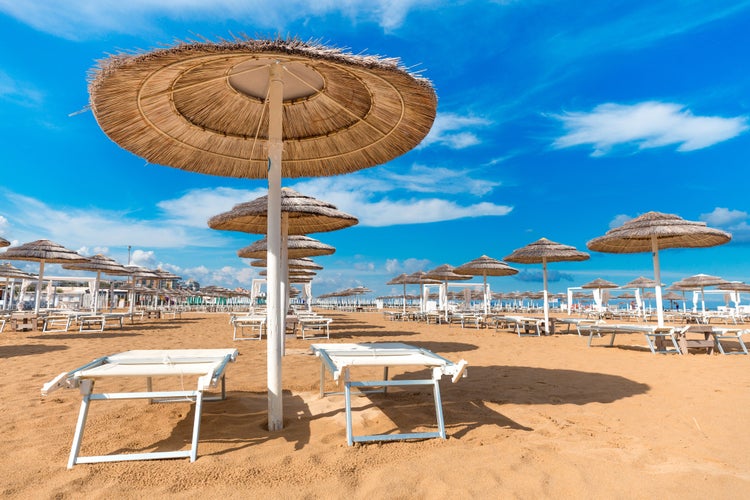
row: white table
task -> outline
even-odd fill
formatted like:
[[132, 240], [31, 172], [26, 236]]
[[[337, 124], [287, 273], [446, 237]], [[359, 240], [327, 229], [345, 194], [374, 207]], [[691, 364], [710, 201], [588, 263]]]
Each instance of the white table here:
[[[360, 344], [311, 344], [310, 349], [321, 361], [320, 395], [325, 397], [324, 386], [326, 368], [337, 382], [343, 374], [347, 433], [347, 443], [351, 446], [355, 442], [377, 441], [431, 438], [435, 437], [446, 438], [440, 395], [439, 382], [443, 375], [451, 376], [454, 383], [464, 375], [467, 362], [462, 360], [456, 364], [426, 349], [401, 343], [364, 343]], [[351, 387], [364, 388], [382, 387], [381, 392], [386, 392], [388, 386], [416, 386], [418, 385], [432, 385], [435, 403], [438, 432], [430, 432], [369, 435], [354, 436], [352, 428], [351, 395]], [[407, 366], [432, 369], [432, 378], [415, 380], [388, 380], [388, 368], [394, 366]], [[383, 380], [365, 381], [351, 381], [350, 376], [350, 367], [383, 367], [384, 373]]]
[[[235, 360], [238, 354], [237, 349], [183, 349], [179, 350], [134, 350], [99, 358], [74, 370], [60, 374], [42, 387], [42, 397], [60, 388], [79, 388], [82, 395], [82, 401], [67, 468], [71, 468], [78, 463], [89, 463], [190, 457], [191, 462], [196, 461], [202, 404], [203, 400], [224, 399], [225, 395], [224, 371], [228, 363]], [[194, 401], [196, 405], [191, 446], [189, 450], [143, 453], [118, 454], [80, 457], [79, 453], [90, 401], [123, 400], [124, 399], [147, 399], [161, 402]], [[142, 392], [125, 392], [93, 393], [94, 383], [98, 380], [120, 377], [146, 377], [147, 390]], [[152, 386], [152, 377], [173, 376], [177, 377], [198, 376], [196, 390], [164, 391], [153, 391]], [[204, 398], [203, 391], [216, 386], [221, 380], [221, 397]]]

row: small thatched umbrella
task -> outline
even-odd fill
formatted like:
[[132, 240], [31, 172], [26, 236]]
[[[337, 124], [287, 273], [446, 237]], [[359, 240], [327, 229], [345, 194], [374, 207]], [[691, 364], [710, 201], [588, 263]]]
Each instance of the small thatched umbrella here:
[[348, 54], [340, 50], [295, 40], [257, 40], [237, 38], [219, 43], [190, 43], [137, 55], [119, 54], [101, 62], [90, 83], [91, 107], [102, 129], [117, 143], [152, 162], [205, 173], [236, 177], [269, 178], [268, 230], [269, 244], [269, 344], [268, 355], [269, 431], [283, 428], [281, 388], [281, 327], [277, 315], [282, 296], [280, 281], [281, 225], [280, 198], [281, 176], [298, 177], [341, 174], [382, 164], [413, 149], [426, 136], [435, 118], [437, 99], [430, 82], [407, 72], [397, 60]]
[[424, 285], [433, 284], [440, 284], [440, 280], [433, 279], [428, 277], [426, 271], [416, 271], [416, 272], [409, 274], [407, 284], [416, 284], [420, 286], [420, 312], [425, 312], [426, 305], [424, 302]]
[[393, 278], [386, 283], [386, 285], [403, 285], [403, 303], [402, 301], [403, 313], [407, 312], [406, 311], [406, 285], [410, 283], [408, 279], [408, 275], [405, 273], [401, 273], [401, 274]]
[[658, 326], [664, 326], [663, 312], [661, 281], [659, 261], [659, 249], [682, 248], [710, 247], [728, 243], [731, 239], [731, 235], [723, 231], [707, 227], [705, 223], [685, 220], [676, 215], [657, 212], [648, 212], [627, 222], [616, 228], [611, 229], [604, 235], [589, 241], [586, 245], [590, 250], [611, 253], [631, 253], [652, 252], [653, 258], [657, 315]]
[[508, 265], [505, 262], [483, 255], [478, 258], [456, 267], [453, 271], [458, 274], [464, 274], [474, 276], [483, 276], [483, 302], [485, 315], [489, 313], [489, 297], [487, 285], [487, 276], [505, 276], [517, 274], [518, 270]]
[[545, 325], [545, 332], [550, 334], [548, 294], [547, 262], [575, 261], [583, 261], [589, 259], [589, 254], [579, 251], [575, 247], [554, 242], [544, 237], [521, 248], [517, 249], [503, 260], [510, 262], [526, 264], [537, 264], [541, 263], [543, 267], [543, 302]]
[[8, 294], [8, 287], [10, 279], [24, 279], [28, 280], [35, 279], [35, 275], [25, 272], [9, 263], [0, 264], [0, 277], [6, 278], [3, 301], [3, 305], [6, 310], [10, 310], [12, 308], [13, 294], [13, 286]]
[[[159, 275], [155, 272], [144, 267], [133, 264], [128, 264], [123, 267], [129, 271], [131, 279], [131, 297], [129, 303], [129, 313], [132, 315], [134, 311], [136, 295], [136, 278], [147, 279], [158, 279]], [[150, 293], [151, 289], [144, 290], [145, 286], [137, 291], [141, 293]]]
[[604, 302], [604, 298], [602, 290], [607, 289], [612, 289], [620, 287], [616, 283], [600, 278], [598, 278], [580, 286], [581, 288], [588, 289], [592, 289], [597, 291], [594, 295], [594, 299], [598, 306], [603, 306]]
[[88, 261], [84, 262], [79, 262], [64, 264], [61, 266], [65, 269], [74, 270], [91, 271], [96, 273], [95, 285], [93, 291], [93, 297], [92, 310], [95, 315], [98, 310], [98, 298], [101, 275], [103, 273], [110, 275], [130, 275], [131, 271], [126, 268], [112, 259], [101, 254], [97, 254], [90, 257]]
[[426, 272], [425, 276], [443, 282], [444, 286], [444, 294], [442, 297], [441, 304], [444, 308], [446, 321], [448, 318], [448, 281], [462, 281], [471, 279], [471, 275], [459, 274], [454, 271], [455, 267], [448, 264], [444, 264]]
[[0, 238], [0, 247], [6, 247], [10, 245], [10, 242], [7, 240], [1, 237]]
[[642, 297], [643, 297], [645, 288], [656, 288], [656, 281], [650, 278], [641, 276], [620, 287], [622, 288], [633, 288], [637, 290], [635, 297], [639, 313], [645, 318], [645, 307], [643, 306]]
[[[302, 235], [289, 235], [287, 239], [287, 258], [292, 259], [307, 257], [330, 255], [335, 253], [335, 248], [310, 237]], [[267, 254], [267, 238], [263, 238], [248, 246], [238, 250], [237, 255], [242, 258], [265, 259]]]
[[38, 315], [40, 303], [40, 295], [42, 286], [45, 263], [54, 263], [58, 264], [76, 262], [84, 262], [88, 260], [74, 251], [66, 248], [52, 241], [43, 239], [31, 242], [15, 247], [8, 248], [0, 257], [5, 260], [15, 260], [38, 261], [39, 265], [38, 283], [36, 288], [35, 299], [35, 307], [34, 312]]
[[701, 294], [701, 308], [703, 313], [705, 313], [705, 287], [721, 285], [728, 283], [728, 281], [720, 277], [703, 274], [697, 274], [680, 280], [674, 283], [675, 286], [690, 290], [700, 290]]

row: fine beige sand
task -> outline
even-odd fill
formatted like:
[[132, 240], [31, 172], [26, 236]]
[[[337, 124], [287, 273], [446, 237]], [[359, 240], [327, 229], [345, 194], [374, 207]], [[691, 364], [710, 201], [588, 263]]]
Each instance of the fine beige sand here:
[[[0, 432], [0, 495], [7, 498], [510, 498], [746, 498], [750, 489], [750, 357], [695, 354], [684, 356], [650, 354], [642, 335], [619, 335], [614, 348], [602, 347], [608, 339], [595, 339], [593, 348], [575, 334], [521, 338], [508, 331], [464, 329], [454, 326], [385, 321], [381, 313], [333, 313], [332, 342], [397, 341], [425, 347], [452, 360], [467, 359], [469, 375], [454, 385], [446, 377], [441, 384], [448, 439], [346, 445], [343, 397], [318, 398], [319, 361], [308, 352], [309, 341], [289, 340], [283, 363], [285, 430], [271, 433], [266, 430], [266, 354], [265, 341], [233, 341], [227, 314], [190, 313], [177, 320], [150, 320], [99, 333], [3, 332], [0, 336]], [[216, 348], [237, 346], [241, 355], [227, 370], [228, 400], [204, 404], [198, 461], [183, 459], [76, 465], [71, 471], [66, 466], [81, 399], [77, 390], [62, 389], [43, 399], [39, 390], [45, 381], [100, 356], [132, 349]], [[82, 448], [82, 455], [187, 449], [195, 410], [189, 403], [150, 404], [142, 400], [92, 403]], [[354, 398], [354, 425], [356, 434], [434, 430], [435, 418], [431, 389]], [[98, 382], [98, 390], [143, 390], [143, 380]], [[194, 387], [194, 381], [156, 381], [160, 388]], [[427, 373], [409, 371], [404, 378]], [[328, 390], [335, 387], [328, 376]]]

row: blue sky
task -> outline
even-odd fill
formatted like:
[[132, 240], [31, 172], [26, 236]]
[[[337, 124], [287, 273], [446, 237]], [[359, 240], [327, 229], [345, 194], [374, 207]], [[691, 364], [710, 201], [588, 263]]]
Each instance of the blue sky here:
[[[215, 231], [205, 225], [208, 218], [266, 193], [266, 182], [216, 177], [151, 164], [112, 143], [99, 128], [88, 106], [87, 75], [97, 60], [120, 51], [145, 50], [199, 37], [214, 39], [244, 33], [254, 37], [295, 36], [360, 53], [400, 58], [404, 65], [432, 81], [438, 97], [437, 119], [420, 147], [384, 165], [343, 176], [284, 180], [282, 184], [329, 202], [360, 219], [360, 225], [342, 231], [310, 235], [337, 248], [335, 255], [315, 259], [325, 267], [312, 286], [315, 295], [362, 284], [379, 294], [400, 293], [401, 289], [384, 285], [392, 276], [445, 264], [458, 265], [485, 254], [499, 259], [542, 236], [584, 250], [586, 242], [628, 219], [653, 209], [708, 223], [734, 234], [730, 244], [710, 249], [665, 250], [660, 256], [665, 284], [699, 272], [736, 280], [750, 280], [750, 209], [747, 168], [750, 144], [750, 68], [746, 51], [750, 43], [750, 1], [635, 0], [592, 2], [529, 0], [466, 1], [392, 0], [245, 1], [233, 0], [111, 1], [0, 0], [0, 135], [3, 139], [0, 192], [0, 235], [16, 244], [46, 238], [86, 254], [103, 253], [125, 264], [130, 244], [134, 263], [166, 269], [204, 284], [248, 287], [258, 270], [236, 256], [236, 250], [258, 239], [256, 235]], [[550, 289], [558, 292], [600, 277], [621, 283], [653, 274], [650, 254], [610, 255], [593, 252], [589, 262], [550, 264]], [[519, 276], [489, 279], [494, 291], [541, 290], [541, 265], [518, 265]], [[32, 271], [37, 265], [14, 262]]]

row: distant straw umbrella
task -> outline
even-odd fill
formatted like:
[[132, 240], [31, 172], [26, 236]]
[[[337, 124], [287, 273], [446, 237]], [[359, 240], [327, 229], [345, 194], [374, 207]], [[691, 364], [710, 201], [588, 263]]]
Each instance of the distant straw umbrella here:
[[707, 227], [705, 223], [685, 220], [676, 215], [651, 211], [642, 215], [606, 232], [605, 235], [590, 240], [586, 245], [590, 250], [609, 253], [633, 253], [652, 252], [653, 259], [658, 326], [664, 326], [664, 321], [659, 256], [659, 249], [710, 247], [728, 243], [731, 239], [731, 235], [723, 231]]
[[487, 291], [487, 276], [507, 276], [517, 274], [518, 270], [508, 265], [505, 262], [483, 255], [478, 258], [456, 267], [453, 271], [458, 274], [463, 274], [483, 277], [483, 307], [485, 316], [489, 313], [489, 299]]
[[63, 269], [88, 271], [96, 273], [95, 284], [93, 288], [93, 294], [92, 310], [95, 315], [99, 306], [98, 302], [99, 288], [101, 276], [102, 272], [109, 275], [129, 275], [130, 271], [122, 265], [118, 263], [114, 260], [101, 254], [97, 254], [90, 257], [87, 262], [81, 262], [62, 264]]
[[504, 261], [527, 264], [537, 264], [541, 263], [543, 267], [543, 292], [545, 328], [545, 332], [549, 334], [551, 330], [549, 322], [548, 285], [547, 262], [575, 261], [583, 261], [589, 259], [589, 254], [579, 251], [575, 247], [554, 242], [546, 238], [542, 238], [516, 250], [508, 256], [503, 259]]
[[705, 313], [705, 288], [713, 286], [722, 285], [728, 283], [727, 281], [720, 277], [703, 274], [697, 274], [680, 280], [673, 285], [687, 289], [700, 290], [701, 294], [701, 305], [702, 313]]
[[403, 285], [403, 296], [402, 294], [403, 299], [402, 303], [403, 309], [403, 313], [407, 312], [406, 311], [406, 286], [409, 282], [407, 273], [401, 273], [401, 274], [388, 281], [386, 285]]
[[35, 261], [39, 262], [39, 268], [38, 281], [35, 296], [35, 314], [39, 314], [40, 300], [40, 296], [43, 279], [45, 263], [54, 263], [59, 264], [77, 262], [84, 262], [89, 260], [74, 251], [66, 248], [61, 245], [49, 240], [42, 239], [31, 242], [15, 247], [8, 248], [3, 254], [0, 254], [0, 258], [6, 260], [18, 260]]
[[[612, 289], [620, 287], [616, 283], [600, 278], [598, 278], [581, 286], [581, 288], [586, 289], [592, 289], [597, 291], [599, 298], [603, 306], [604, 303], [602, 290], [607, 289]], [[594, 295], [595, 303], [598, 296]]]
[[454, 271], [454, 267], [448, 264], [444, 264], [426, 272], [426, 277], [444, 282], [445, 298], [445, 318], [448, 319], [448, 281], [462, 281], [471, 279], [471, 276], [463, 274], [459, 274]]

